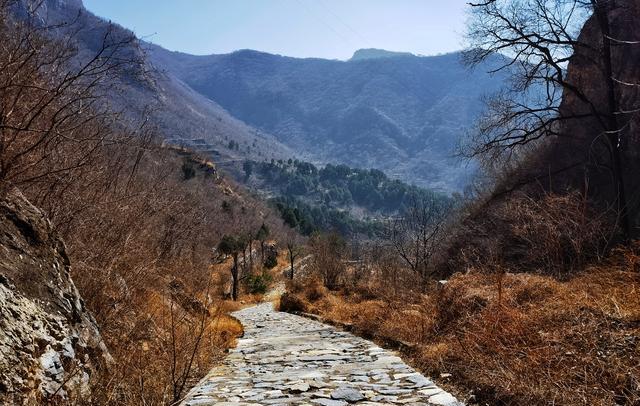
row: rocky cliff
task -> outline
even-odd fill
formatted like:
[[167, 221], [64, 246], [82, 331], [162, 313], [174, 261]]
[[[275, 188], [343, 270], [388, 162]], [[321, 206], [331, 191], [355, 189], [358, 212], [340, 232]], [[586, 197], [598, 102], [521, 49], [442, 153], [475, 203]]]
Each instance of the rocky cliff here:
[[[601, 23], [595, 15], [587, 21], [580, 34], [579, 41], [587, 46], [577, 47], [568, 67], [567, 80], [578, 92], [565, 91], [559, 113], [568, 119], [563, 122], [561, 133], [553, 148], [548, 166], [553, 171], [574, 165], [578, 168], [563, 178], [570, 182], [570, 187], [580, 187], [587, 181], [589, 185], [587, 192], [593, 200], [603, 205], [614, 207], [617, 194], [616, 181], [614, 177], [611, 150], [616, 147], [620, 150], [620, 163], [626, 191], [626, 203], [630, 216], [632, 231], [640, 225], [640, 195], [636, 192], [640, 186], [638, 174], [640, 167], [640, 120], [638, 99], [640, 88], [640, 45], [637, 41], [640, 37], [640, 0], [619, 0], [612, 3], [608, 15], [609, 35], [612, 39], [610, 66], [612, 80], [608, 81], [607, 73], [609, 61], [605, 56]], [[618, 133], [612, 137], [608, 137], [608, 132]], [[611, 107], [609, 99], [609, 87], [611, 87]], [[613, 122], [608, 118], [614, 115]]]
[[[617, 241], [622, 222], [620, 211], [616, 206], [617, 188], [611, 151], [617, 146], [620, 153], [620, 167], [626, 193], [625, 203], [629, 218], [629, 234], [635, 238], [640, 232], [640, 119], [640, 71], [638, 67], [640, 63], [640, 0], [620, 0], [612, 4], [608, 17], [611, 41], [611, 68], [612, 86], [608, 81], [601, 23], [594, 14], [586, 22], [579, 36], [581, 46], [577, 46], [566, 70], [566, 83], [575, 90], [565, 89], [559, 111], [562, 119], [558, 127], [558, 136], [551, 138], [516, 167], [508, 172], [499, 183], [493, 195], [473, 209], [460, 228], [444, 261], [449, 264], [441, 269], [444, 275], [464, 268], [472, 256], [483, 263], [491, 252], [501, 252], [501, 258], [518, 270], [539, 269], [545, 266], [536, 263], [534, 245], [529, 238], [522, 238], [523, 229], [517, 229], [518, 225], [533, 230], [529, 225], [523, 223], [523, 212], [539, 214], [534, 220], [527, 218], [539, 228], [535, 234], [541, 238], [544, 232], [556, 232], [559, 240], [568, 246], [576, 243], [576, 239], [590, 239], [595, 246], [586, 250], [593, 253]], [[600, 235], [597, 239], [584, 234], [589, 226], [593, 232]], [[564, 259], [570, 262], [572, 256], [585, 253], [575, 252]], [[561, 197], [557, 200], [549, 199], [550, 194]], [[615, 101], [614, 106], [609, 106], [609, 96]], [[570, 229], [575, 225], [582, 227], [580, 231]], [[543, 227], [550, 227], [543, 230], [542, 221], [550, 221]], [[613, 116], [615, 122], [607, 122]], [[610, 126], [617, 130], [609, 131]]]
[[89, 382], [93, 374], [110, 362], [110, 356], [102, 340], [93, 317], [87, 310], [70, 276], [70, 265], [63, 242], [58, 238], [42, 212], [32, 205], [16, 190], [2, 191], [0, 199], [0, 404], [37, 404], [47, 399], [90, 398]]

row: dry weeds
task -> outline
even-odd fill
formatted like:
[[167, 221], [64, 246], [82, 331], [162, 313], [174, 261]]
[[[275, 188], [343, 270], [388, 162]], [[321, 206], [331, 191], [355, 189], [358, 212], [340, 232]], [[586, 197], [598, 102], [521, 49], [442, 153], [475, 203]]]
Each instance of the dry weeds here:
[[542, 275], [504, 273], [498, 277], [476, 271], [456, 275], [440, 290], [434, 289], [425, 294], [414, 293], [412, 301], [371, 300], [351, 291], [330, 292], [325, 290], [320, 298], [313, 283], [300, 282], [290, 286], [292, 300], [303, 306], [302, 311], [314, 312], [328, 318], [355, 325], [357, 331], [384, 340], [390, 338], [415, 344], [415, 348], [410, 355], [418, 366], [436, 378], [442, 373], [451, 373], [455, 384], [473, 390], [476, 400], [482, 404], [517, 405], [635, 405], [640, 401], [640, 275], [637, 270], [638, 251], [621, 248], [604, 264], [590, 267], [582, 273], [565, 281]]

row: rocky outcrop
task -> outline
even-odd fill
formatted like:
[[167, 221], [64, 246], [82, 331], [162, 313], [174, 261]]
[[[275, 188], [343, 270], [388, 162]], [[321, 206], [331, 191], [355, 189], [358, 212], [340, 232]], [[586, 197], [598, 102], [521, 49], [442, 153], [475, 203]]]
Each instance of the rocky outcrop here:
[[[587, 181], [589, 185], [587, 192], [593, 200], [603, 205], [613, 207], [618, 192], [612, 170], [613, 165], [609, 150], [615, 145], [619, 145], [621, 164], [627, 197], [626, 204], [631, 217], [632, 228], [640, 226], [640, 196], [635, 192], [640, 186], [640, 179], [637, 175], [640, 168], [640, 117], [639, 113], [640, 79], [640, 43], [640, 0], [620, 0], [612, 2], [608, 17], [611, 42], [611, 86], [615, 103], [609, 107], [609, 89], [601, 23], [594, 15], [585, 23], [578, 40], [588, 46], [577, 47], [568, 67], [566, 79], [578, 92], [565, 91], [559, 113], [567, 119], [562, 123], [561, 134], [552, 152], [546, 171], [576, 165], [577, 169], [564, 178], [574, 187], [581, 187]], [[614, 140], [608, 142], [607, 125], [613, 126], [618, 133]], [[614, 112], [614, 124], [607, 123], [611, 108]]]
[[95, 321], [86, 308], [70, 276], [70, 264], [63, 243], [55, 234], [50, 223], [41, 211], [32, 205], [17, 190], [3, 191], [0, 198], [0, 404], [37, 404], [46, 399], [90, 398], [89, 381], [96, 372], [110, 362], [110, 356], [101, 338]]
[[[621, 220], [616, 218], [617, 186], [613, 171], [612, 146], [619, 144], [622, 176], [626, 192], [626, 206], [629, 216], [630, 235], [634, 238], [640, 236], [640, 141], [640, 68], [640, 0], [617, 0], [608, 14], [611, 40], [611, 62], [614, 98], [617, 103], [615, 123], [619, 135], [612, 140], [607, 135], [609, 112], [609, 90], [601, 24], [594, 15], [589, 18], [580, 32], [579, 41], [584, 45], [576, 48], [566, 70], [566, 82], [576, 90], [565, 90], [559, 110], [562, 119], [557, 129], [559, 134], [505, 175], [497, 187], [494, 195], [475, 207], [458, 228], [457, 233], [438, 267], [438, 275], [445, 276], [468, 267], [469, 263], [484, 262], [498, 251], [501, 259], [514, 269], [524, 271], [541, 268], [538, 264], [528, 267], [523, 265], [523, 257], [534, 257], [531, 253], [536, 252], [528, 240], [514, 238], [512, 230], [522, 219], [521, 213], [512, 208], [529, 202], [534, 205], [533, 210], [539, 212], [541, 207], [550, 208], [543, 215], [549, 214], [552, 208], [543, 201], [549, 193], [566, 197], [578, 192], [580, 196], [587, 196], [584, 215], [594, 227], [601, 227], [594, 220], [602, 221], [600, 240], [591, 242], [602, 247], [588, 251], [596, 253], [615, 240], [616, 230], [620, 228]], [[562, 218], [556, 217], [564, 236], [570, 236], [569, 230], [572, 219], [568, 210]]]
[[[558, 136], [548, 137], [548, 143], [509, 173], [498, 187], [498, 191], [520, 189], [531, 195], [544, 191], [560, 193], [570, 190], [578, 190], [589, 195], [593, 204], [612, 209], [617, 196], [611, 152], [615, 145], [619, 145], [621, 164], [629, 199], [627, 208], [637, 217], [640, 212], [640, 196], [632, 192], [640, 187], [640, 178], [636, 175], [640, 169], [640, 113], [638, 100], [640, 95], [640, 43], [640, 0], [618, 0], [610, 3], [611, 8], [608, 12], [611, 50], [610, 64], [606, 55], [601, 24], [595, 14], [588, 18], [579, 34], [578, 41], [567, 67], [564, 79], [566, 83], [559, 108]], [[610, 87], [615, 104], [610, 106], [609, 93]], [[612, 81], [610, 83], [607, 72], [610, 65]], [[613, 132], [620, 137], [608, 137], [607, 132]], [[636, 225], [640, 224], [640, 218], [635, 219]], [[613, 124], [609, 118], [615, 116]]]

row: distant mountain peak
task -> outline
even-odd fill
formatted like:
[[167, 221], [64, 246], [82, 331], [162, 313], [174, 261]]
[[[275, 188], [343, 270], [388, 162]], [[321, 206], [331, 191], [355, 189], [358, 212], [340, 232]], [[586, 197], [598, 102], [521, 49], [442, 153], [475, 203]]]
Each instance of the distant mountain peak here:
[[414, 54], [407, 52], [397, 52], [385, 50], [383, 49], [369, 48], [367, 49], [360, 49], [355, 52], [350, 60], [353, 61], [359, 60], [374, 59], [387, 58], [403, 56], [415, 56]]

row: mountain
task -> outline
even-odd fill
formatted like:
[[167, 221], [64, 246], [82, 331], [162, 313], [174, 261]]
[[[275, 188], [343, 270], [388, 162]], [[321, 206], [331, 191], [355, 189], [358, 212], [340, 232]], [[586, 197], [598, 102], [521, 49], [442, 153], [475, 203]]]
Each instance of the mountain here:
[[[138, 61], [139, 65], [137, 72], [121, 71], [111, 77], [113, 85], [108, 98], [112, 109], [124, 112], [126, 119], [136, 122], [145, 121], [164, 139], [170, 143], [192, 147], [209, 153], [220, 161], [249, 159], [264, 159], [288, 157], [293, 153], [272, 136], [249, 126], [230, 115], [220, 105], [196, 92], [177, 78], [154, 66], [146, 55], [141, 42], [127, 29], [98, 17], [86, 10], [81, 0], [45, 0], [38, 3], [36, 14], [40, 19], [36, 24], [55, 28], [46, 30], [52, 35], [62, 37], [66, 34], [72, 36], [78, 51], [74, 62], [80, 64], [95, 56], [105, 40], [115, 42], [128, 37], [134, 39], [119, 50], [119, 57]], [[16, 1], [13, 12], [15, 18], [28, 18], [28, 9], [33, 6], [31, 0]]]
[[[393, 178], [447, 192], [458, 191], [467, 186], [476, 166], [454, 157], [456, 148], [482, 108], [481, 97], [499, 90], [505, 77], [486, 74], [492, 66], [482, 66], [471, 72], [461, 62], [459, 53], [430, 57], [372, 49], [358, 50], [350, 61], [293, 58], [246, 50], [224, 55], [195, 56], [166, 50], [158, 46], [136, 39], [122, 51], [126, 57], [141, 60], [137, 75], [122, 73], [112, 78], [116, 88], [109, 97], [112, 107], [123, 112], [129, 120], [140, 121], [144, 119], [167, 142], [191, 147], [210, 154], [218, 163], [276, 159], [293, 157], [317, 164], [346, 164], [352, 167], [381, 169]], [[106, 33], [116, 38], [134, 35], [129, 30], [95, 16], [86, 10], [80, 0], [45, 0], [38, 13], [46, 24], [73, 22], [72, 27], [58, 30], [72, 32], [78, 48], [78, 61], [85, 60], [98, 50]], [[17, 3], [25, 7], [31, 0], [22, 0]]]
[[317, 163], [340, 163], [355, 167], [381, 169], [393, 177], [446, 191], [460, 190], [467, 185], [475, 165], [468, 165], [453, 156], [461, 139], [469, 129], [482, 108], [481, 98], [498, 90], [506, 78], [487, 74], [493, 64], [481, 66], [472, 72], [462, 64], [460, 52], [427, 58], [376, 50], [360, 50], [348, 61], [292, 58], [249, 50], [244, 50], [222, 55], [197, 56], [168, 51], [158, 46], [148, 45], [148, 54], [155, 65], [161, 67], [247, 124], [273, 135], [283, 144], [295, 151], [298, 157]]
[[368, 49], [360, 49], [355, 52], [352, 56], [351, 61], [370, 59], [385, 58], [403, 56], [414, 56], [413, 54], [404, 52], [397, 52], [389, 51], [381, 49], [370, 48]]

